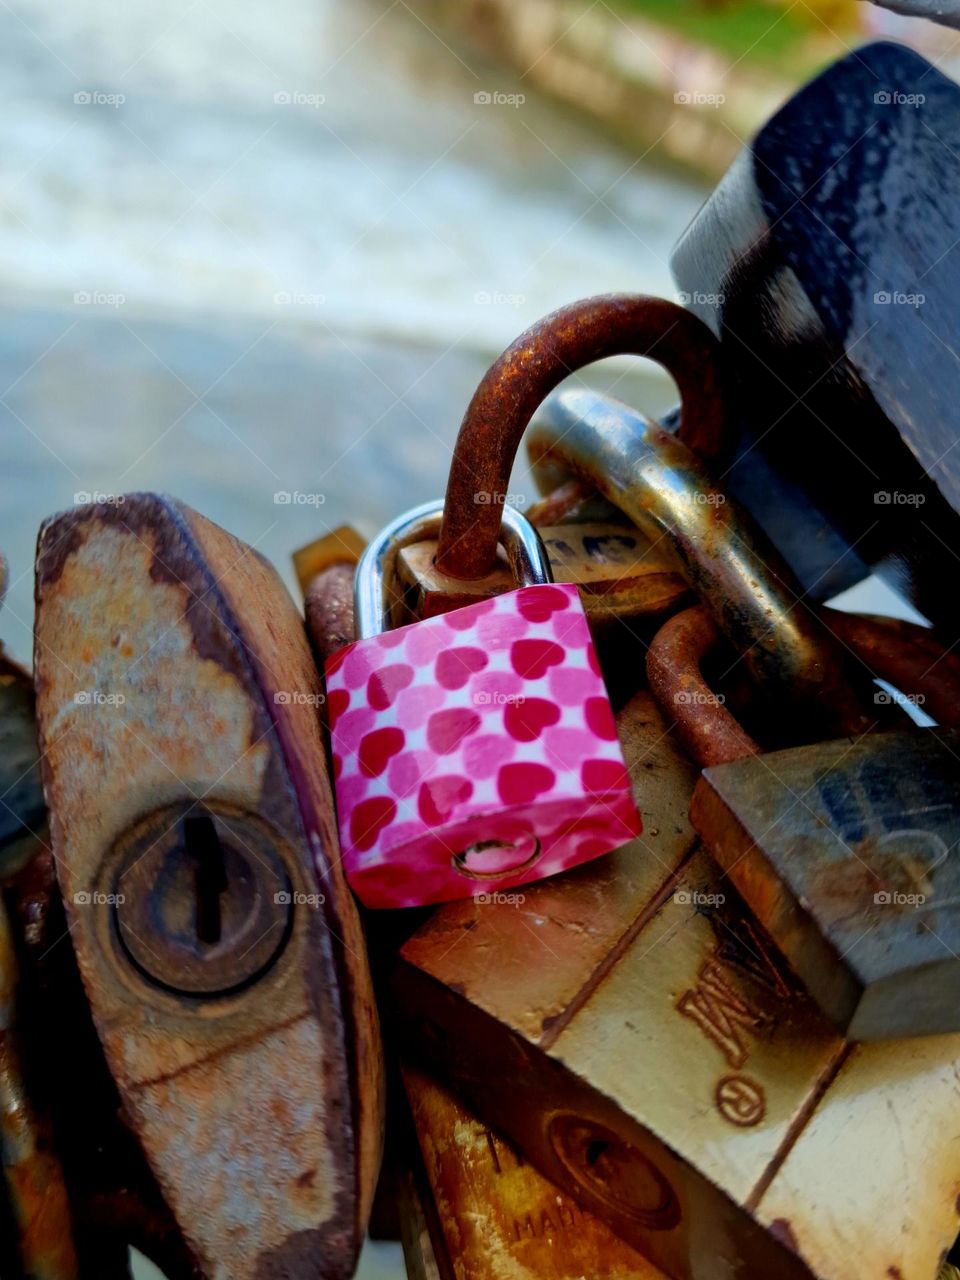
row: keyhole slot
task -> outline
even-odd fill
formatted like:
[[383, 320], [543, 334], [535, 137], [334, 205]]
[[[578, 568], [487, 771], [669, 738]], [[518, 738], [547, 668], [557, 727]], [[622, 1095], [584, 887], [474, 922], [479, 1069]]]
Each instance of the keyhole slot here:
[[194, 867], [195, 898], [196, 904], [195, 925], [198, 942], [206, 946], [214, 946], [222, 940], [222, 898], [229, 889], [224, 852], [214, 821], [208, 814], [186, 817], [183, 823], [183, 841], [185, 850]]

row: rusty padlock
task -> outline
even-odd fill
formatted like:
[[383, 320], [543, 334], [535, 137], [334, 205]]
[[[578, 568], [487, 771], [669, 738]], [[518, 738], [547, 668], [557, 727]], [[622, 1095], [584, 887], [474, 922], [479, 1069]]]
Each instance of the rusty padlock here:
[[569, 875], [523, 889], [523, 902], [457, 903], [442, 907], [403, 948], [396, 979], [398, 1030], [407, 1054], [457, 1093], [471, 1112], [511, 1139], [541, 1173], [671, 1276], [685, 1280], [871, 1280], [932, 1276], [957, 1233], [955, 1064], [960, 1035], [851, 1046], [839, 1037], [783, 964], [774, 945], [698, 844], [686, 815], [697, 774], [650, 695], [641, 691], [620, 715], [619, 723], [645, 830], [631, 845]]
[[438, 528], [444, 504], [431, 502], [399, 518], [368, 546], [356, 570], [356, 641], [328, 659], [325, 669], [343, 859], [349, 881], [365, 905], [377, 907], [422, 905], [514, 886], [564, 870], [619, 846], [640, 829], [610, 707], [577, 588], [551, 582], [550, 567], [535, 529], [516, 511], [504, 512], [503, 537], [521, 586], [514, 591], [388, 631], [397, 585], [393, 568], [400, 546]]
[[[703, 681], [699, 669], [720, 640], [706, 612], [699, 607], [674, 616], [660, 631], [648, 651], [649, 683], [667, 714], [674, 714], [682, 737], [705, 769], [692, 798], [691, 817], [704, 843], [754, 910], [824, 1010], [849, 1038], [864, 1040], [937, 1033], [958, 1027], [953, 989], [959, 962], [949, 940], [960, 884], [957, 866], [960, 802], [959, 735], [954, 731], [881, 733], [763, 754]], [[898, 671], [895, 651], [882, 674], [907, 696], [926, 698], [907, 661]], [[945, 653], [940, 660], [956, 674], [957, 661]], [[960, 714], [954, 699], [951, 709], [955, 725]]]
[[331, 1277], [351, 1275], [363, 1233], [379, 1159], [382, 1098], [379, 1037], [359, 920], [342, 876], [318, 713], [322, 695], [300, 618], [277, 575], [256, 552], [180, 503], [144, 493], [78, 509], [45, 522], [38, 543], [35, 666], [43, 775], [58, 875], [81, 974], [105, 1055], [129, 1122], [204, 1276], [277, 1276], [323, 1268]]
[[[510, 589], [509, 568], [497, 550], [497, 538], [512, 466], [524, 430], [538, 404], [559, 382], [587, 364], [617, 354], [634, 354], [655, 360], [673, 376], [682, 397], [680, 435], [705, 456], [713, 456], [724, 434], [718, 346], [710, 331], [689, 312], [666, 300], [638, 295], [608, 295], [582, 300], [552, 313], [522, 334], [493, 364], [480, 383], [460, 426], [446, 497], [444, 523], [439, 538], [412, 543], [398, 556], [398, 574], [413, 592], [416, 616], [428, 616]], [[555, 581], [578, 584], [592, 626], [665, 612], [685, 593], [685, 582], [643, 533], [608, 509], [567, 520], [564, 501], [549, 500], [534, 518], [548, 551]]]

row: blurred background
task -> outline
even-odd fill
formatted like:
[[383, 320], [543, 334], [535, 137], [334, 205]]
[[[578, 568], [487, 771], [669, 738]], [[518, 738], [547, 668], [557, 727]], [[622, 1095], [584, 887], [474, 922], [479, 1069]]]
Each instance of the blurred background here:
[[[292, 583], [291, 550], [346, 520], [368, 535], [401, 509], [442, 493], [456, 427], [477, 381], [491, 359], [529, 323], [564, 302], [611, 289], [675, 295], [667, 263], [672, 244], [745, 139], [801, 81], [866, 38], [887, 35], [911, 43], [948, 73], [960, 71], [960, 34], [848, 0], [279, 0], [268, 5], [224, 0], [0, 2], [0, 60], [7, 104], [0, 123], [0, 458], [3, 480], [0, 543], [11, 573], [1, 635], [15, 657], [30, 659], [33, 548], [40, 519], [77, 501], [139, 489], [170, 491], [261, 550]], [[639, 361], [617, 361], [582, 375], [653, 414], [672, 403], [670, 382]], [[399, 1249], [375, 1244], [365, 1254], [363, 1277], [401, 1276]], [[521, 461], [512, 490], [528, 485]]]

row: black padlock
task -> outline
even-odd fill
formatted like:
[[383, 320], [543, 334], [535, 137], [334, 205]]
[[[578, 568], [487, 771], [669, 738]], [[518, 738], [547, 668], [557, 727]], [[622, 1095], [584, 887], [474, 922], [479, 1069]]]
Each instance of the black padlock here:
[[854, 582], [875, 566], [953, 639], [960, 634], [960, 607], [942, 583], [955, 573], [955, 549], [960, 541], [960, 475], [956, 408], [960, 397], [956, 300], [960, 281], [960, 87], [911, 49], [878, 42], [849, 54], [796, 94], [746, 146], [679, 242], [671, 262], [683, 299], [719, 336], [731, 385], [732, 463], [722, 482], [759, 520], [809, 590], [822, 598]]

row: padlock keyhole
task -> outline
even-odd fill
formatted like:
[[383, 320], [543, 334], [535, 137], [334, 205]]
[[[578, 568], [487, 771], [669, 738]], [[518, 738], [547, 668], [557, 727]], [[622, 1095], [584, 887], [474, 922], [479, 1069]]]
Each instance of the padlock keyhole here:
[[201, 945], [214, 946], [222, 940], [222, 899], [229, 889], [224, 852], [214, 821], [208, 814], [186, 817], [183, 824], [184, 848], [194, 867], [196, 936]]

